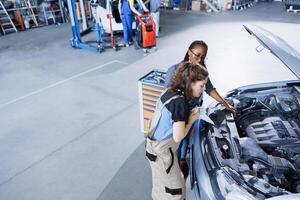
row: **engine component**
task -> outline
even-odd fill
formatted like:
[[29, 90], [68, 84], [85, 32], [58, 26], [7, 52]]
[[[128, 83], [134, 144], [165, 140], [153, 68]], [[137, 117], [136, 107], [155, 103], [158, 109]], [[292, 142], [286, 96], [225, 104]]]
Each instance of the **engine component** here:
[[296, 168], [297, 167], [300, 171], [300, 155], [297, 155], [293, 157], [292, 160], [294, 160], [294, 164]]
[[221, 155], [223, 159], [229, 159], [233, 158], [232, 151], [231, 151], [229, 142], [225, 139], [221, 138], [217, 138], [216, 136], [216, 141], [221, 153]]
[[[294, 192], [300, 192], [300, 91], [295, 85], [285, 87], [269, 87], [262, 90], [255, 89], [251, 89], [240, 91], [235, 91], [229, 98], [229, 103], [235, 107], [237, 112], [233, 119], [228, 119], [221, 107], [217, 104], [209, 109], [210, 118], [214, 121], [215, 125], [209, 129], [212, 131], [212, 145], [222, 166], [229, 166], [237, 175], [231, 174], [232, 177], [243, 176], [246, 184], [259, 194], [263, 194], [266, 198]], [[234, 120], [234, 126], [231, 125]]]
[[246, 162], [253, 161], [257, 162], [269, 168], [270, 169], [270, 173], [274, 175], [276, 177], [281, 178], [283, 174], [287, 173], [290, 171], [294, 171], [296, 170], [292, 164], [287, 160], [286, 159], [269, 155], [263, 151], [253, 139], [249, 138], [242, 138], [240, 142], [240, 143], [242, 150], [242, 156], [241, 156]]
[[292, 143], [297, 144], [300, 146], [300, 143], [299, 138], [291, 124], [287, 121], [283, 121], [278, 117], [270, 117], [263, 120], [264, 121], [259, 121], [251, 124], [246, 128], [246, 132], [248, 136], [256, 140], [259, 145], [263, 147], [271, 147], [276, 148], [276, 147]]
[[275, 187], [270, 184], [263, 179], [258, 178], [250, 175], [243, 175], [243, 177], [246, 181], [246, 182], [257, 190], [269, 196], [269, 197], [281, 195], [285, 194], [289, 194], [291, 193], [287, 191], [278, 187]]
[[287, 160], [283, 158], [273, 156], [269, 155], [268, 156], [268, 164], [272, 166], [271, 171], [271, 172], [274, 176], [279, 177], [283, 174], [284, 174], [290, 171], [294, 171], [296, 170], [292, 164]]

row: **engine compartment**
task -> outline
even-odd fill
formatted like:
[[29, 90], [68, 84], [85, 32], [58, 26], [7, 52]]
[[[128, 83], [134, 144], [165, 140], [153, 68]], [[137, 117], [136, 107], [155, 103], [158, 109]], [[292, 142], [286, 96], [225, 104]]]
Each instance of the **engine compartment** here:
[[259, 90], [246, 90], [233, 93], [227, 96], [227, 101], [236, 108], [237, 113], [234, 117], [226, 112], [223, 106], [216, 104], [208, 109], [208, 114], [215, 124], [210, 126], [209, 130], [211, 145], [214, 150], [217, 160], [224, 166], [229, 167], [242, 178], [247, 185], [253, 189], [266, 197], [278, 196], [283, 194], [296, 193], [300, 193], [300, 91], [300, 86], [296, 84], [283, 86], [267, 88]]

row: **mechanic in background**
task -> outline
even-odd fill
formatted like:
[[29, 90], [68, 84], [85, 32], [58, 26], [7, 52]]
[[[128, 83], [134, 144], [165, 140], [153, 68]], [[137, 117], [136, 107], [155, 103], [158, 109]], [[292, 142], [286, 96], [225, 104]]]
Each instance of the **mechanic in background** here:
[[128, 47], [133, 44], [132, 33], [133, 32], [132, 27], [133, 22], [134, 18], [134, 14], [135, 14], [139, 16], [141, 15], [140, 11], [139, 13], [134, 6], [134, 0], [119, 0], [118, 9], [121, 17], [123, 28], [123, 32], [124, 40], [126, 47]]
[[150, 1], [150, 13], [154, 20], [154, 22], [156, 26], [156, 37], [159, 37], [159, 29], [160, 13], [160, 2], [161, 4], [160, 0], [146, 0], [144, 4], [148, 4]]
[[[191, 43], [185, 55], [184, 60], [184, 61], [188, 61], [194, 63], [198, 63], [206, 68], [205, 60], [207, 53], [208, 47], [206, 43], [204, 41], [200, 40], [196, 40]], [[187, 152], [189, 141], [189, 136], [187, 136], [181, 143], [178, 152], [178, 154], [180, 162], [180, 167], [185, 177], [185, 179], [188, 175], [188, 169], [189, 171], [188, 165], [186, 159]], [[224, 105], [224, 107], [232, 113], [235, 114], [236, 110], [223, 99], [219, 94], [216, 89], [211, 82], [209, 78], [208, 79], [206, 86], [205, 92], [213, 98], [218, 102]], [[167, 87], [170, 83], [179, 65], [180, 64], [176, 64], [168, 68], [167, 75], [165, 81], [165, 87]], [[190, 109], [192, 109], [197, 106], [201, 106], [203, 102], [203, 95], [202, 95], [195, 101], [190, 101], [189, 104]]]
[[151, 127], [146, 140], [146, 155], [150, 164], [152, 172], [152, 198], [155, 200], [167, 200], [176, 199], [181, 200], [185, 199], [185, 179], [181, 172], [176, 154], [180, 142], [187, 134], [193, 123], [199, 118], [200, 114], [199, 109], [192, 112], [189, 110], [188, 101], [199, 98], [204, 90], [208, 77], [208, 73], [206, 69], [198, 64], [187, 62], [182, 62], [176, 72], [169, 86], [158, 100], [154, 119], [155, 123]]

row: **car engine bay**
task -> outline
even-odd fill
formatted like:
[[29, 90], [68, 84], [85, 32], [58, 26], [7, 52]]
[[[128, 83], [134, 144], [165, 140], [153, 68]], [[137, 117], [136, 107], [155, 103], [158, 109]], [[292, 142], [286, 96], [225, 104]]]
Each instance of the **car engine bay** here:
[[230, 104], [236, 108], [237, 112], [235, 116], [228, 113], [221, 104], [216, 104], [209, 107], [207, 111], [209, 116], [216, 125], [210, 125], [208, 133], [214, 154], [221, 166], [223, 166], [231, 176], [235, 180], [243, 182], [260, 196], [265, 197], [270, 197], [293, 193], [300, 193], [300, 86], [298, 82], [297, 84], [288, 84], [277, 87], [254, 88], [245, 90], [238, 90], [227, 95], [226, 99]]

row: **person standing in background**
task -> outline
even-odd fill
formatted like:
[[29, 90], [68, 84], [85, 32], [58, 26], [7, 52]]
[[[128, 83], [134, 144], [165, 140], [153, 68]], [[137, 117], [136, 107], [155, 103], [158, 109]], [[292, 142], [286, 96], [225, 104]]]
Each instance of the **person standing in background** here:
[[145, 1], [145, 3], [146, 4], [150, 3], [150, 13], [154, 20], [154, 22], [156, 26], [156, 37], [159, 37], [159, 29], [160, 13], [160, 0], [149, 0]]
[[129, 47], [132, 43], [133, 45], [132, 32], [133, 32], [132, 27], [133, 22], [134, 18], [134, 13], [138, 16], [142, 14], [138, 12], [134, 6], [134, 0], [119, 0], [118, 9], [121, 17], [123, 28], [123, 32], [124, 40], [126, 47]]

